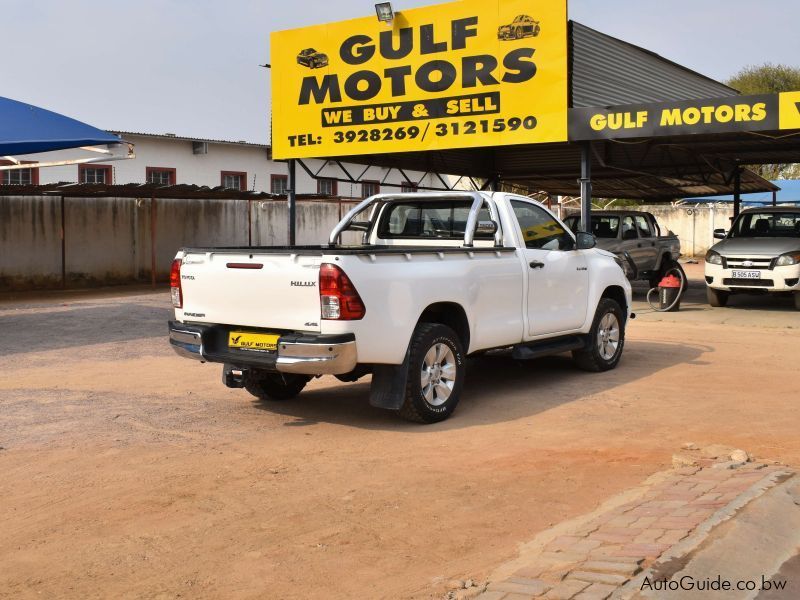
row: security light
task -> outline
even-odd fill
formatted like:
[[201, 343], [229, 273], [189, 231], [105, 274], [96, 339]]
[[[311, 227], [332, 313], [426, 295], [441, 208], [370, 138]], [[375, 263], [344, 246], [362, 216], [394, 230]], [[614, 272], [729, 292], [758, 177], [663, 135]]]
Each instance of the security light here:
[[393, 9], [390, 2], [382, 2], [375, 5], [378, 20], [382, 22], [391, 23], [394, 17]]

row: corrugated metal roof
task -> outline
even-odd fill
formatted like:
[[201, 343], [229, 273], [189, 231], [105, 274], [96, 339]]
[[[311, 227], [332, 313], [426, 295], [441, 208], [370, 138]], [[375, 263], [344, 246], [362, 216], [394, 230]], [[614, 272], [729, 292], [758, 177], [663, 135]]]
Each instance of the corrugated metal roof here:
[[[74, 197], [166, 198], [181, 199], [228, 199], [267, 200], [286, 201], [286, 195], [280, 195], [263, 192], [235, 190], [221, 187], [213, 187], [183, 184], [165, 186], [154, 184], [135, 184], [115, 185], [95, 184], [56, 183], [41, 185], [0, 185], [0, 196], [43, 195]], [[337, 200], [341, 198], [316, 194], [297, 194], [297, 200]]]
[[254, 147], [270, 150], [271, 146], [266, 144], [260, 144], [251, 142], [213, 139], [181, 136], [170, 134], [160, 134], [114, 130], [108, 130], [109, 133], [119, 135], [123, 137], [130, 136], [146, 137], [154, 139], [173, 140], [192, 142], [202, 142], [218, 144]]
[[[731, 182], [719, 173], [708, 173], [687, 175], [679, 178], [658, 174], [633, 174], [604, 172], [601, 176], [593, 176], [592, 182], [593, 197], [606, 198], [644, 199], [652, 201], [670, 201], [690, 195], [699, 197], [731, 190]], [[530, 189], [545, 190], [554, 195], [576, 196], [580, 195], [580, 187], [575, 178], [542, 176], [509, 181], [512, 183], [522, 185]], [[762, 191], [770, 185], [750, 170], [742, 170], [741, 188], [743, 192]]]
[[571, 20], [569, 37], [570, 57], [571, 107], [603, 106], [646, 102], [721, 97], [737, 94], [736, 90], [662, 57], [650, 51], [602, 33]]

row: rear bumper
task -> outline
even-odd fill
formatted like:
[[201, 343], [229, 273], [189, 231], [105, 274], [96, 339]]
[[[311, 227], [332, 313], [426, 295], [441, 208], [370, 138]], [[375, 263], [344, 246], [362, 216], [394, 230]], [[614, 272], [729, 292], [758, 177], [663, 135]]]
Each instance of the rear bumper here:
[[221, 325], [209, 325], [189, 324], [169, 321], [169, 342], [178, 355], [196, 360], [229, 364], [243, 368], [255, 368], [277, 372], [310, 375], [343, 374], [353, 371], [357, 364], [357, 348], [354, 334], [325, 335], [301, 333], [286, 333], [279, 338], [276, 351], [267, 352], [229, 348], [227, 344], [229, 328]]

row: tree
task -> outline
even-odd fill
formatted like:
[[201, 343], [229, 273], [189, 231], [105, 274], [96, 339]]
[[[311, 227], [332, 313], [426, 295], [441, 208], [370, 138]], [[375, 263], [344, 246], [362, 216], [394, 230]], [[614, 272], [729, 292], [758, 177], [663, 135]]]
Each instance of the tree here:
[[774, 65], [770, 63], [762, 65], [753, 65], [745, 67], [727, 81], [727, 85], [736, 89], [745, 95], [766, 94], [800, 90], [800, 68], [784, 65]]
[[[784, 65], [776, 65], [768, 63], [761, 65], [751, 65], [742, 69], [725, 83], [745, 95], [768, 94], [800, 90], [800, 68]], [[800, 179], [800, 164], [777, 164], [775, 165], [757, 165], [749, 167], [766, 179]]]

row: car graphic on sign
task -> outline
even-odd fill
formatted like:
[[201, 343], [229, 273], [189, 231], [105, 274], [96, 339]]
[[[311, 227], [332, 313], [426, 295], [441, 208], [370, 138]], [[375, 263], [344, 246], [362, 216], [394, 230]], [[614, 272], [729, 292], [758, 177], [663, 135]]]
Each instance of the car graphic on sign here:
[[301, 51], [297, 56], [297, 63], [303, 66], [305, 66], [311, 69], [319, 68], [327, 66], [329, 62], [327, 55], [317, 51], [313, 48], [308, 48]]
[[502, 41], [509, 40], [516, 40], [525, 38], [538, 36], [540, 32], [540, 23], [527, 15], [518, 15], [511, 24], [503, 25], [498, 28], [498, 39]]

